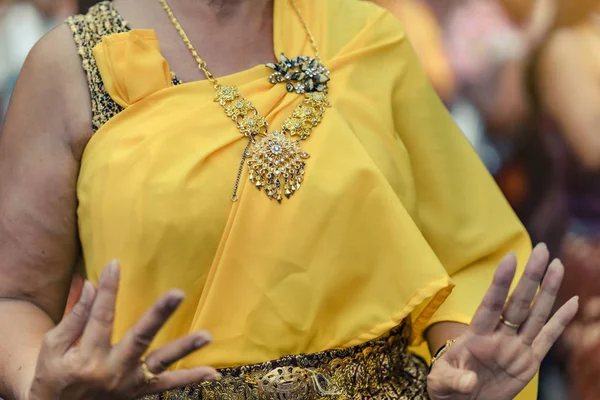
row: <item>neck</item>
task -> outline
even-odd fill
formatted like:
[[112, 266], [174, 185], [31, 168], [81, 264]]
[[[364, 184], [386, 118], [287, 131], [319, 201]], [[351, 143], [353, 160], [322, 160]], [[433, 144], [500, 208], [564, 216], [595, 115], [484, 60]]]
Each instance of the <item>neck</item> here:
[[256, 3], [260, 1], [254, 0], [196, 0], [197, 3], [199, 3], [207, 5], [213, 7], [221, 8], [224, 7], [232, 7], [238, 6], [245, 3]]
[[249, 16], [255, 18], [264, 16], [266, 11], [271, 9], [272, 4], [274, 0], [185, 0], [171, 0], [172, 2], [176, 1], [181, 3], [181, 8], [194, 12], [202, 13], [206, 17], [213, 17], [218, 20], [228, 20], [240, 18], [247, 19]]

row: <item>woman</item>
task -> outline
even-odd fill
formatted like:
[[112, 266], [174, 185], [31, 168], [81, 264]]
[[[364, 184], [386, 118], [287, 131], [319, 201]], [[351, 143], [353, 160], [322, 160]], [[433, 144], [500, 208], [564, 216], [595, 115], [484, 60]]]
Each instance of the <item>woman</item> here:
[[[373, 4], [351, 0], [159, 1], [155, 2], [120, 1], [99, 3], [86, 17], [76, 17], [44, 38], [31, 53], [17, 85], [0, 146], [0, 206], [1, 312], [7, 322], [1, 326], [1, 397], [24, 399], [182, 398], [187, 399], [327, 398], [384, 399], [512, 399], [534, 376], [542, 357], [577, 310], [577, 299], [571, 300], [545, 325], [563, 274], [560, 261], [549, 264], [545, 246], [536, 247], [520, 282], [503, 310], [513, 276], [521, 273], [531, 250], [527, 235], [432, 90], [395, 18]], [[88, 281], [74, 310], [61, 320], [73, 270], [80, 260]], [[426, 339], [437, 357], [430, 372], [406, 347]], [[531, 308], [542, 275], [547, 275]]]
[[[600, 210], [598, 206], [600, 197], [600, 148], [597, 130], [597, 119], [600, 114], [600, 91], [595, 84], [600, 77], [600, 23], [597, 12], [592, 12], [585, 23], [557, 31], [545, 46], [539, 58], [536, 69], [537, 91], [544, 121], [543, 126], [544, 143], [553, 160], [555, 176], [559, 183], [566, 216], [565, 233], [560, 244], [560, 252], [566, 266], [565, 283], [560, 294], [563, 299], [576, 292], [582, 296], [582, 304], [586, 304], [600, 295], [600, 286], [596, 277], [600, 277], [600, 264], [597, 259], [600, 252]], [[574, 350], [564, 354], [573, 369], [571, 373], [579, 398], [591, 398], [598, 395], [593, 386], [579, 385], [582, 381], [576, 377], [580, 370], [573, 364], [582, 358], [597, 359], [599, 352]], [[582, 323], [585, 315], [580, 315], [578, 323]], [[560, 215], [554, 209], [553, 216]], [[600, 12], [600, 5], [595, 7]]]

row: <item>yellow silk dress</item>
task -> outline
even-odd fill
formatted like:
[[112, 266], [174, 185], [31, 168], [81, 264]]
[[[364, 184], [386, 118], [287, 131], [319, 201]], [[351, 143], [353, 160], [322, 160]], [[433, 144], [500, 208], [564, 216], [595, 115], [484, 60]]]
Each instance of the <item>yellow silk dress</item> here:
[[402, 22], [408, 38], [414, 47], [418, 58], [425, 72], [439, 96], [446, 101], [450, 101], [456, 93], [456, 81], [453, 70], [445, 50], [443, 32], [434, 13], [424, 0], [370, 0], [389, 11]]
[[[94, 62], [100, 72], [102, 83], [89, 74], [90, 87], [102, 87], [121, 108], [104, 122], [99, 114], [107, 113], [108, 105], [93, 103], [95, 127], [99, 127], [85, 149], [77, 187], [79, 226], [87, 278], [96, 283], [105, 264], [116, 257], [123, 267], [113, 338], [116, 342], [159, 297], [172, 287], [184, 290], [187, 299], [154, 340], [153, 349], [202, 328], [211, 331], [214, 343], [174, 365], [176, 369], [208, 364], [219, 368], [257, 363], [287, 355], [350, 347], [377, 338], [407, 319], [412, 320], [414, 345], [421, 343], [423, 330], [441, 320], [468, 323], [482, 298], [500, 259], [511, 250], [518, 254], [521, 269], [531, 250], [528, 236], [465, 138], [455, 125], [424, 75], [397, 19], [372, 3], [353, 0], [300, 0], [299, 5], [319, 45], [323, 63], [331, 72], [329, 97], [332, 105], [302, 148], [310, 154], [303, 186], [292, 198], [278, 205], [252, 186], [244, 169], [237, 203], [229, 200], [246, 140], [214, 100], [214, 87], [206, 80], [175, 85], [153, 30], [134, 30], [107, 36], [93, 49], [93, 60], [83, 61], [87, 72]], [[269, 70], [263, 65], [219, 79], [222, 85], [237, 85], [275, 129], [303, 99], [268, 81]], [[304, 29], [287, 0], [274, 0], [274, 54], [314, 55]], [[73, 28], [79, 46], [84, 38]], [[126, 23], [115, 19], [106, 25]]]

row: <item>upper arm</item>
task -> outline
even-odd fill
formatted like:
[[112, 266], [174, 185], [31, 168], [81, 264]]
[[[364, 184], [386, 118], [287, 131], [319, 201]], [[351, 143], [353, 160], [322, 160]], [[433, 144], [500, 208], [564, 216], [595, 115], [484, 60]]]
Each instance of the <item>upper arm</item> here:
[[76, 206], [76, 184], [83, 138], [91, 133], [90, 101], [78, 55], [69, 30], [66, 26], [61, 26], [42, 39], [30, 53], [18, 80], [0, 139], [0, 276], [0, 297], [31, 301], [45, 311], [56, 321], [61, 318], [68, 293], [73, 268], [79, 252], [77, 233]]
[[570, 31], [561, 31], [554, 36], [542, 52], [537, 71], [539, 96], [543, 108], [559, 125], [564, 140], [581, 163], [586, 167], [592, 170], [600, 170], [600, 84], [598, 80], [597, 67], [590, 56], [594, 50], [586, 47], [580, 34]]

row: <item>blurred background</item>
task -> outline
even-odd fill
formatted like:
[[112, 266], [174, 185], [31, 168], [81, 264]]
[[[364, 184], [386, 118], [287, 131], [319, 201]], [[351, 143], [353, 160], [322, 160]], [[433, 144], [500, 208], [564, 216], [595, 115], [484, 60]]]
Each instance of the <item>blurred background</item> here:
[[[559, 296], [561, 303], [577, 294], [583, 310], [542, 366], [539, 400], [600, 399], [600, 303], [597, 299], [600, 295], [600, 0], [371, 0], [390, 11], [403, 22], [410, 40], [435, 89], [529, 231], [534, 242], [545, 241], [555, 257], [561, 257], [566, 267], [565, 283]], [[48, 31], [72, 14], [85, 12], [96, 0], [0, 0], [0, 128], [19, 71], [31, 47]]]

